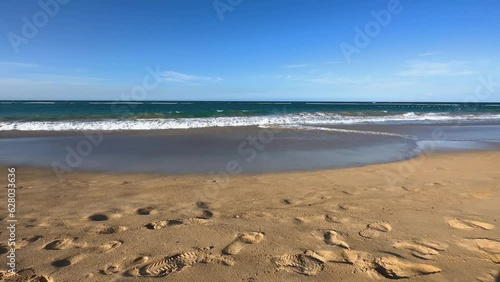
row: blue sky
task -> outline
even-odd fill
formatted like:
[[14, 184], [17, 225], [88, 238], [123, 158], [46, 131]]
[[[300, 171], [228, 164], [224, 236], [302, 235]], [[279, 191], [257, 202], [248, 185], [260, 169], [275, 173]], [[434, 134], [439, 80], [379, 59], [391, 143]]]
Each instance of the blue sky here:
[[[135, 0], [44, 0], [38, 1], [0, 0], [0, 99], [21, 99], [190, 100], [286, 100], [351, 101], [500, 101], [500, 54], [500, 1], [494, 0], [399, 0], [190, 0]], [[483, 87], [483, 92], [479, 96], [477, 89]]]

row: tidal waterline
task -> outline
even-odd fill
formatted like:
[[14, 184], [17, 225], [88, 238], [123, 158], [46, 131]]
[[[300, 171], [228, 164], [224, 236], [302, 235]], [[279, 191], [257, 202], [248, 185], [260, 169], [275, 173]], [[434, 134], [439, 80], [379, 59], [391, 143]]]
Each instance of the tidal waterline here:
[[0, 163], [13, 165], [43, 167], [55, 167], [60, 170], [79, 171], [130, 172], [180, 174], [208, 174], [228, 170], [233, 172], [247, 174], [273, 172], [314, 170], [361, 166], [370, 164], [392, 162], [411, 158], [419, 154], [422, 149], [438, 151], [459, 150], [498, 150], [500, 146], [500, 124], [442, 124], [329, 126], [291, 128], [273, 127], [242, 127], [152, 131], [98, 132], [70, 132], [4, 133], [0, 139]]

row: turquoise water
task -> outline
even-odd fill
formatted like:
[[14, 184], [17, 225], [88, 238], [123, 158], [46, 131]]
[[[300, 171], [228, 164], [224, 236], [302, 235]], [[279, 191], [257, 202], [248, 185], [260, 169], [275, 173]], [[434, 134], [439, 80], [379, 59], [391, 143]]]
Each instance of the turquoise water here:
[[49, 131], [70, 130], [136, 130], [240, 126], [290, 126], [324, 124], [394, 123], [417, 122], [442, 122], [458, 120], [495, 121], [500, 120], [500, 103], [465, 104], [461, 103], [340, 103], [306, 102], [189, 102], [183, 101], [173, 102], [157, 101], [135, 102], [87, 101], [0, 101], [0, 130], [45, 130]]

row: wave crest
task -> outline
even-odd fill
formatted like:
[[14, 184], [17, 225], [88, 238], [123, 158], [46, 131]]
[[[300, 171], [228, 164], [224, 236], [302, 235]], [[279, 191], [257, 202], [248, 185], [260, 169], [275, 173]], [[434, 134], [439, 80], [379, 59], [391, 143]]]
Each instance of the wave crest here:
[[500, 121], [500, 114], [474, 114], [420, 113], [409, 112], [404, 114], [388, 115], [344, 115], [336, 113], [327, 113], [323, 112], [309, 113], [301, 113], [267, 116], [221, 117], [197, 118], [163, 118], [133, 119], [77, 120], [55, 121], [4, 121], [0, 122], [0, 131], [10, 131], [14, 130], [25, 131], [106, 131], [129, 130], [147, 130], [180, 129], [219, 127], [259, 126], [263, 127], [274, 126], [317, 125], [367, 124], [376, 123], [376, 124], [393, 123], [432, 122], [471, 121]]

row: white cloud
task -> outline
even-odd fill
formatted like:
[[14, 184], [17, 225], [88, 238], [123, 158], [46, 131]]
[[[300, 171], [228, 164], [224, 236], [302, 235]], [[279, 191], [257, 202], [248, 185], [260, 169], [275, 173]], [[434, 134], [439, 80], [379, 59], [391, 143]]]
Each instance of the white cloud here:
[[326, 62], [322, 62], [322, 64], [326, 64], [328, 65], [335, 64], [339, 64], [343, 62], [339, 61], [324, 61]]
[[342, 62], [340, 61], [326, 61], [318, 63], [298, 64], [292, 64], [283, 66], [283, 68], [291, 69], [298, 68], [312, 67], [322, 65], [329, 65], [338, 64]]
[[373, 89], [389, 89], [403, 87], [408, 87], [416, 85], [411, 81], [389, 79], [385, 78], [361, 77], [343, 77], [324, 76], [320, 77], [304, 78], [301, 80], [308, 82], [319, 84], [327, 84], [334, 85], [340, 87], [363, 87]]
[[0, 67], [7, 67], [14, 68], [12, 67], [21, 68], [35, 68], [40, 66], [36, 64], [23, 63], [15, 62], [10, 62], [0, 61]]
[[478, 72], [470, 69], [471, 65], [469, 62], [452, 61], [448, 62], [438, 62], [426, 61], [412, 60], [405, 63], [406, 70], [397, 73], [398, 76], [408, 77], [441, 76], [465, 76], [477, 74]]
[[316, 84], [343, 85], [341, 86], [360, 85], [365, 85], [374, 81], [371, 77], [355, 77], [339, 76], [331, 72], [327, 72], [322, 74], [316, 75], [309, 75], [305, 76], [303, 75], [295, 76], [289, 75], [285, 77], [280, 77], [285, 79], [305, 82]]
[[424, 52], [426, 53], [422, 53], [417, 56], [423, 57], [426, 57], [435, 55], [438, 53], [436, 52]]
[[27, 77], [0, 77], [0, 86], [4, 86], [8, 85], [13, 86], [22, 87], [26, 85], [50, 84], [57, 85], [89, 85], [96, 84], [96, 85], [109, 80], [109, 79], [93, 77], [81, 76], [64, 75], [56, 74], [32, 74]]
[[291, 65], [287, 65], [283, 67], [286, 68], [291, 69], [294, 68], [302, 68], [310, 66], [309, 64], [293, 64]]
[[33, 81], [28, 79], [22, 78], [0, 78], [0, 86], [12, 85], [19, 86], [20, 86], [32, 83]]
[[166, 81], [183, 83], [188, 82], [219, 82], [223, 80], [223, 79], [219, 77], [215, 78], [211, 77], [205, 77], [192, 75], [188, 74], [184, 74], [179, 72], [171, 71], [166, 71], [161, 74], [164, 80]]

